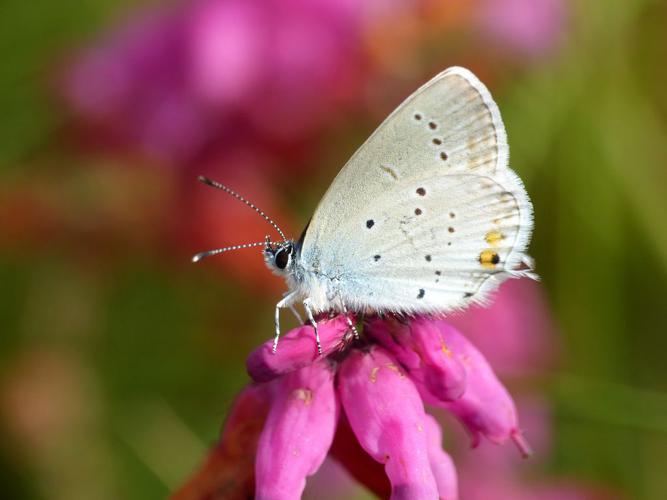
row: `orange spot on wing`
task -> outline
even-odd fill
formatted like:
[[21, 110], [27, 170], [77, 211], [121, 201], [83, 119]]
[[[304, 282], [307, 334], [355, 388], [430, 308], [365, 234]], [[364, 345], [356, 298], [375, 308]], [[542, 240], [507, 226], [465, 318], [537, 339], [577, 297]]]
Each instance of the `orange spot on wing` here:
[[494, 269], [496, 265], [500, 260], [498, 253], [492, 250], [488, 249], [481, 252], [479, 256], [479, 261], [482, 266], [487, 269]]
[[489, 244], [493, 246], [497, 245], [500, 241], [504, 239], [504, 235], [500, 232], [495, 230], [487, 233], [485, 237], [485, 241]]

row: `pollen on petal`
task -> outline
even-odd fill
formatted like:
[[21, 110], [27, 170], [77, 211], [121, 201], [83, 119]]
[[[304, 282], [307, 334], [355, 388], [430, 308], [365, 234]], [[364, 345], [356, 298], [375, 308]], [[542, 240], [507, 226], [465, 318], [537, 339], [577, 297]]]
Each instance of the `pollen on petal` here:
[[303, 401], [306, 406], [310, 404], [313, 398], [313, 392], [309, 389], [304, 388], [300, 388], [293, 391], [293, 397], [299, 400]]
[[377, 374], [380, 369], [380, 367], [376, 366], [371, 370], [370, 377], [369, 377], [371, 382], [375, 383], [377, 380]]
[[389, 363], [385, 366], [389, 369], [397, 373], [401, 378], [405, 376], [403, 372], [396, 364], [392, 363]]

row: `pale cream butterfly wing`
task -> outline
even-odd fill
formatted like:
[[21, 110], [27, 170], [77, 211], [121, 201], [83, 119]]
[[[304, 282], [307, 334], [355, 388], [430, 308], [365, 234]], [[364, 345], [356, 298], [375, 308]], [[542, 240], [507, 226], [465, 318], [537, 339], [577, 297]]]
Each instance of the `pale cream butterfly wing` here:
[[532, 227], [532, 207], [521, 181], [508, 167], [509, 150], [505, 131], [498, 108], [485, 86], [468, 70], [454, 66], [438, 75], [419, 89], [396, 109], [360, 148], [338, 174], [321, 201], [305, 233], [299, 257], [304, 268], [334, 283], [335, 293], [342, 302], [354, 310], [443, 313], [480, 301], [506, 278], [518, 274], [517, 267], [524, 258]]

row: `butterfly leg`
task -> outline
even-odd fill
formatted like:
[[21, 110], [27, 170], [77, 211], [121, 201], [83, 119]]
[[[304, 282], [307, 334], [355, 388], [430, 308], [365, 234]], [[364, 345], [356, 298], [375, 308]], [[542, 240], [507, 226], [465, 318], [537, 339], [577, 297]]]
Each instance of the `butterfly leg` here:
[[315, 333], [317, 347], [319, 355], [322, 355], [322, 350], [320, 340], [317, 323], [314, 318], [312, 312], [309, 299], [303, 301], [304, 308], [310, 322], [314, 329]]
[[300, 325], [302, 325], [304, 322], [301, 316], [294, 306], [293, 304], [289, 304], [289, 308], [297, 320]]
[[294, 293], [288, 293], [276, 304], [275, 313], [275, 333], [272, 351], [275, 354], [277, 350], [278, 343], [280, 335], [280, 309], [287, 307], [293, 308], [293, 303]]
[[347, 324], [352, 331], [356, 340], [360, 340], [360, 337], [355, 325], [354, 325], [349, 317], [349, 314], [347, 309], [344, 303], [341, 300], [342, 308], [343, 312], [345, 316]]
[[[294, 303], [291, 301], [285, 306], [288, 307], [301, 326], [304, 322], [300, 314], [294, 306]], [[286, 297], [290, 295], [291, 295], [292, 292], [285, 292], [282, 297]]]

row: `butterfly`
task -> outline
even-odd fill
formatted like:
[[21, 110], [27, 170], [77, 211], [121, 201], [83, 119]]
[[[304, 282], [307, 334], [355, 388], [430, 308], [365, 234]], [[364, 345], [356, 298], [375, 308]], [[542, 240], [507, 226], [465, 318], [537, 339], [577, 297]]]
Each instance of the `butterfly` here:
[[283, 241], [239, 245], [197, 254], [193, 260], [230, 250], [262, 245], [266, 266], [286, 280], [288, 291], [276, 305], [274, 352], [280, 335], [279, 311], [301, 302], [320, 342], [314, 316], [321, 312], [387, 313], [444, 315], [481, 302], [508, 277], [535, 276], [526, 251], [533, 226], [533, 208], [521, 180], [509, 167], [509, 145], [499, 110], [486, 86], [468, 69], [453, 66], [434, 77], [405, 100], [359, 148], [334, 179], [298, 240], [289, 240], [267, 215], [232, 189], [203, 177], [199, 180], [223, 190], [257, 210], [278, 231]]

